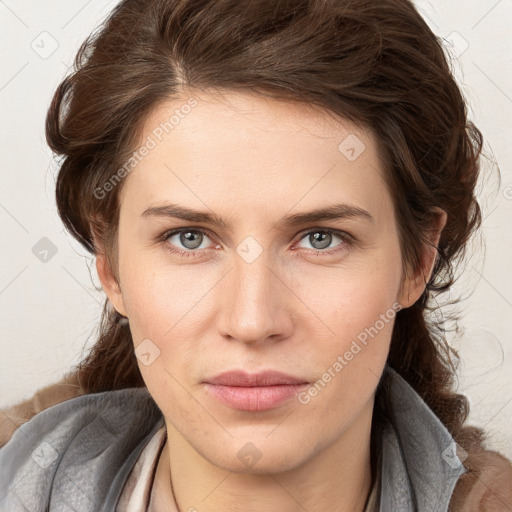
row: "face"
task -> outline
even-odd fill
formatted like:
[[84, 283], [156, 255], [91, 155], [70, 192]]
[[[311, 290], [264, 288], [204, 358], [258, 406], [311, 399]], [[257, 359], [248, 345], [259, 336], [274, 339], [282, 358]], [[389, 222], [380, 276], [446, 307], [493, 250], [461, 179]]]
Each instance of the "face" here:
[[[386, 187], [376, 145], [372, 135], [303, 104], [286, 103], [242, 93], [208, 94], [204, 91], [160, 104], [147, 121], [141, 142], [152, 148], [127, 177], [120, 195], [119, 260], [120, 288], [111, 279], [103, 258], [98, 257], [98, 271], [104, 287], [116, 310], [128, 317], [141, 372], [148, 389], [164, 415], [169, 435], [179, 436], [198, 455], [219, 467], [239, 472], [277, 471], [300, 466], [340, 439], [370, 405], [388, 353], [394, 319], [398, 310], [415, 302], [422, 288], [401, 287], [401, 256], [391, 197]], [[204, 384], [223, 372], [238, 369], [252, 374], [270, 370], [285, 373], [308, 385], [246, 390]], [[202, 212], [203, 217], [180, 218], [170, 206]], [[181, 114], [167, 134], [160, 128], [178, 109]], [[317, 210], [337, 209], [338, 216], [301, 216]], [[257, 465], [246, 464], [249, 459], [259, 459]]]

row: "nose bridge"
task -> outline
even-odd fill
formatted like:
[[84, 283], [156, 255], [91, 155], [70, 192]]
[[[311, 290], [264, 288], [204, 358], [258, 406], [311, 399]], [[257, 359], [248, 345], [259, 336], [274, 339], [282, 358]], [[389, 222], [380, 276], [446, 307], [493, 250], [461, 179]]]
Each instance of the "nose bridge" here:
[[281, 281], [275, 275], [275, 266], [272, 261], [269, 251], [264, 251], [262, 246], [257, 246], [254, 240], [246, 240], [239, 245], [234, 260], [233, 268], [227, 282], [226, 299], [223, 303], [223, 310], [220, 315], [221, 321], [219, 327], [224, 335], [238, 339], [246, 343], [253, 343], [271, 336], [278, 337], [286, 334], [290, 327], [290, 323], [283, 300]]
[[263, 301], [267, 304], [272, 301], [269, 295], [271, 293], [270, 286], [271, 281], [275, 279], [275, 275], [272, 271], [272, 263], [267, 255], [262, 254], [253, 261], [247, 261], [242, 257], [236, 257], [234, 267], [234, 283], [240, 304], [246, 306], [249, 304]]

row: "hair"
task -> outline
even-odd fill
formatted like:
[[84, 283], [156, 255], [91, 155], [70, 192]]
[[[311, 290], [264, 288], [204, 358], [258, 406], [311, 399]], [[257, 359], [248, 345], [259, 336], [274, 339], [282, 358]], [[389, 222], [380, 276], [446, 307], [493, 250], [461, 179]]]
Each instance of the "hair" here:
[[[119, 197], [125, 178], [101, 199], [97, 193], [133, 155], [150, 112], [161, 102], [180, 97], [189, 89], [250, 92], [285, 101], [306, 103], [369, 130], [375, 136], [395, 210], [404, 274], [419, 267], [423, 252], [430, 243], [427, 235], [440, 207], [448, 216], [439, 241], [433, 272], [419, 300], [396, 315], [387, 364], [397, 371], [419, 394], [469, 455], [464, 465], [475, 475], [479, 472], [477, 452], [482, 449], [485, 435], [481, 429], [464, 425], [469, 413], [468, 398], [453, 391], [458, 355], [445, 338], [445, 320], [432, 320], [433, 298], [453, 286], [456, 266], [464, 259], [466, 245], [481, 223], [481, 210], [475, 196], [483, 141], [482, 133], [467, 117], [466, 103], [452, 73], [442, 42], [429, 28], [410, 0], [187, 0], [122, 0], [100, 26], [86, 38], [76, 55], [73, 72], [59, 84], [47, 114], [46, 133], [48, 144], [62, 159], [56, 183], [57, 210], [67, 230], [94, 256], [103, 250], [118, 282], [117, 237], [119, 218]], [[81, 385], [88, 393], [145, 386], [137, 363], [128, 322], [112, 306], [106, 298], [97, 342], [78, 366]], [[378, 384], [372, 428], [372, 468], [380, 459], [377, 418], [391, 406], [387, 386]]]

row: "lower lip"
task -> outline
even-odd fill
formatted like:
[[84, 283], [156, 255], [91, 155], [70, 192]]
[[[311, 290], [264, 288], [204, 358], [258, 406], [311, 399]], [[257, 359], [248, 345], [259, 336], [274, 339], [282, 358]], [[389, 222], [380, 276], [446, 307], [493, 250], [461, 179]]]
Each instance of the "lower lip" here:
[[308, 383], [293, 385], [281, 385], [265, 386], [245, 387], [216, 385], [205, 383], [206, 390], [222, 403], [236, 409], [248, 411], [261, 411], [275, 408], [291, 398], [295, 396], [309, 385]]

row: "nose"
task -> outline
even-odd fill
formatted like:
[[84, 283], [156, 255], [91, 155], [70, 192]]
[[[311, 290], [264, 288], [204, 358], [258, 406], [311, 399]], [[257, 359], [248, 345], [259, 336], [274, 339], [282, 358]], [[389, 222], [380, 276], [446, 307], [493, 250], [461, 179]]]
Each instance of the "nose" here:
[[254, 261], [249, 263], [242, 258], [236, 255], [233, 267], [224, 280], [224, 284], [219, 290], [219, 309], [217, 315], [217, 327], [221, 335], [226, 339], [237, 340], [246, 344], [260, 344], [282, 340], [291, 336], [293, 326], [291, 309], [294, 297], [282, 276], [278, 275], [277, 266], [265, 256], [265, 252]]

